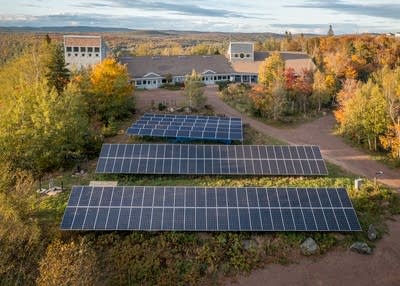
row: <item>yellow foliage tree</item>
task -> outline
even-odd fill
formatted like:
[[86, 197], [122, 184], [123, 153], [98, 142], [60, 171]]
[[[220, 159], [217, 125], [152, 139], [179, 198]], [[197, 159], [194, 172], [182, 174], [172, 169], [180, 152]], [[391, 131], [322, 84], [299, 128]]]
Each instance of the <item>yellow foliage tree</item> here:
[[90, 75], [91, 87], [91, 94], [88, 95], [89, 108], [100, 117], [103, 121], [107, 122], [113, 119], [118, 119], [127, 115], [129, 111], [134, 110], [133, 93], [133, 86], [129, 80], [129, 75], [126, 66], [119, 64], [113, 58], [108, 58], [93, 67]]

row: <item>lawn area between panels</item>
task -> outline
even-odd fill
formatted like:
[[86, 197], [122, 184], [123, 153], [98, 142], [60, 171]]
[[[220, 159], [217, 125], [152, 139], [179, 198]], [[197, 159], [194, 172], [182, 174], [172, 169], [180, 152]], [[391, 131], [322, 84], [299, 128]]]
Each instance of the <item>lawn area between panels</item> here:
[[[51, 282], [59, 285], [74, 284], [84, 278], [85, 284], [108, 285], [128, 285], [144, 284], [155, 285], [188, 284], [193, 285], [214, 284], [220, 282], [222, 277], [252, 270], [268, 263], [278, 263], [283, 264], [294, 263], [300, 259], [300, 244], [308, 237], [312, 237], [320, 247], [320, 255], [333, 250], [347, 247], [354, 241], [368, 241], [366, 231], [371, 223], [378, 229], [378, 237], [382, 237], [387, 229], [385, 223], [392, 215], [400, 213], [400, 201], [397, 194], [381, 186], [374, 186], [373, 182], [366, 182], [360, 191], [352, 189], [355, 176], [332, 164], [327, 163], [329, 173], [328, 177], [299, 177], [218, 176], [98, 175], [94, 173], [96, 161], [87, 163], [87, 174], [77, 177], [72, 177], [70, 172], [62, 173], [53, 179], [56, 183], [62, 182], [68, 190], [73, 185], [86, 185], [92, 180], [118, 181], [118, 185], [179, 186], [235, 186], [342, 187], [346, 188], [357, 212], [363, 231], [359, 233], [291, 233], [283, 232], [261, 233], [217, 232], [212, 233], [174, 232], [60, 232], [59, 226], [69, 195], [68, 191], [53, 197], [37, 197], [38, 206], [36, 216], [41, 225], [45, 228], [49, 245], [39, 264], [39, 284], [46, 285]], [[246, 126], [245, 131], [245, 144], [283, 144], [279, 140], [265, 137]], [[144, 142], [140, 139], [133, 139], [135, 143]], [[374, 247], [373, 243], [367, 242], [370, 246]]]

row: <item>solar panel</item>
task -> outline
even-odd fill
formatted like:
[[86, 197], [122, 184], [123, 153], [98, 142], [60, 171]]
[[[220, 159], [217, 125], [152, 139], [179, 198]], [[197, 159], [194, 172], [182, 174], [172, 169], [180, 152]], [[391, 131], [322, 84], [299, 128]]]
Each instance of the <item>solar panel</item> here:
[[133, 135], [146, 136], [192, 140], [211, 140], [222, 141], [243, 140], [243, 130], [241, 118], [229, 117], [200, 116], [190, 115], [177, 115], [155, 114], [145, 114], [127, 130], [127, 135]]
[[181, 231], [319, 231], [323, 232], [338, 231], [343, 232], [362, 231], [356, 214], [345, 188], [302, 188], [224, 187], [211, 188], [197, 187], [145, 187], [141, 186], [129, 187], [105, 187], [77, 186], [72, 189], [69, 201], [60, 226], [61, 230], [106, 230]]
[[96, 173], [148, 174], [194, 174], [237, 175], [249, 174], [254, 175], [285, 175], [302, 176], [327, 175], [327, 170], [319, 148], [315, 146], [284, 146], [250, 145], [205, 145], [183, 144], [103, 144], [97, 166]]

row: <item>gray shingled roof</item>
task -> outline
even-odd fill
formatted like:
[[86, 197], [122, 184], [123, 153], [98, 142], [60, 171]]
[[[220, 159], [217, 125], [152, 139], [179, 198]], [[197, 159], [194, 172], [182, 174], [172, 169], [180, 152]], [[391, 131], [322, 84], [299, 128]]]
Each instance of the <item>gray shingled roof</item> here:
[[208, 70], [211, 70], [218, 74], [229, 74], [234, 73], [230, 63], [226, 57], [222, 55], [199, 56], [196, 55], [192, 56], [162, 56], [154, 57], [148, 56], [124, 57], [120, 59], [121, 63], [127, 65], [128, 71], [133, 78], [141, 78], [150, 73], [154, 73], [163, 76], [170, 74], [173, 76], [180, 76], [190, 74], [193, 69], [198, 73], [202, 73]]
[[236, 43], [232, 42], [230, 47], [231, 49], [231, 54], [234, 53], [250, 53], [250, 55], [253, 51], [253, 45], [250, 43]]

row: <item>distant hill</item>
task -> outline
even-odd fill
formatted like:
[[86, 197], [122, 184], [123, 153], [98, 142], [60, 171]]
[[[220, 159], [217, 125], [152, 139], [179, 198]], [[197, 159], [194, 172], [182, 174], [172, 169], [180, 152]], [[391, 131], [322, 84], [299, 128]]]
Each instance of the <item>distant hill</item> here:
[[[283, 34], [271, 33], [267, 32], [261, 33], [256, 33], [216, 32], [190, 31], [164, 30], [143, 30], [124, 28], [101, 27], [83, 26], [71, 26], [49, 27], [30, 27], [0, 27], [0, 32], [20, 32], [49, 33], [128, 33], [136, 35], [143, 35], [157, 36], [180, 35], [208, 35], [206, 34], [214, 35], [240, 37], [268, 37], [281, 38], [285, 36]], [[313, 36], [317, 36], [312, 34], [306, 34], [305, 37]]]

